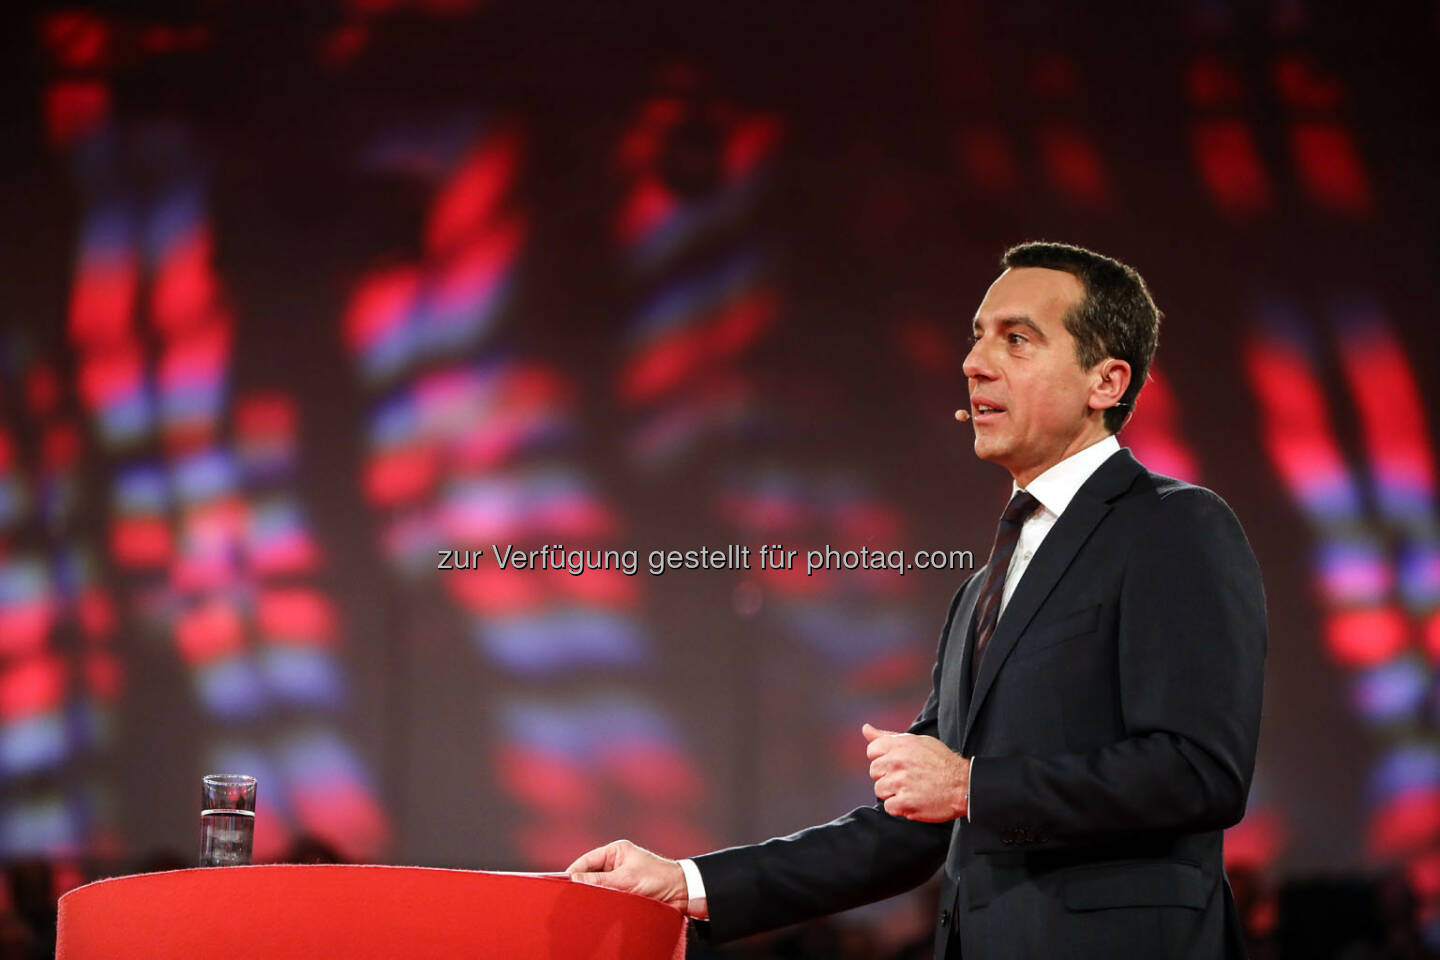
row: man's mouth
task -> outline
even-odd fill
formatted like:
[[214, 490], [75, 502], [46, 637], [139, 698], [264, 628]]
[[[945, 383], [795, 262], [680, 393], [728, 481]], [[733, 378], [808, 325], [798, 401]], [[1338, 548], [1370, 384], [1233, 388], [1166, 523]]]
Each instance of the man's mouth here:
[[988, 401], [972, 401], [972, 410], [974, 422], [981, 424], [994, 421], [1005, 412], [1005, 408]]

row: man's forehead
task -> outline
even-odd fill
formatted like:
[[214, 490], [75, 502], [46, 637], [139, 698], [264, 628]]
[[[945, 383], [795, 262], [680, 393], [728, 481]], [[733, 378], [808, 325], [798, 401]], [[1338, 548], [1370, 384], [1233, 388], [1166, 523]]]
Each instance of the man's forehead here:
[[1066, 271], [1035, 267], [1008, 268], [991, 284], [975, 316], [976, 322], [1013, 316], [1025, 316], [1038, 323], [1059, 322], [1064, 315], [1084, 294], [1083, 284], [1076, 276]]

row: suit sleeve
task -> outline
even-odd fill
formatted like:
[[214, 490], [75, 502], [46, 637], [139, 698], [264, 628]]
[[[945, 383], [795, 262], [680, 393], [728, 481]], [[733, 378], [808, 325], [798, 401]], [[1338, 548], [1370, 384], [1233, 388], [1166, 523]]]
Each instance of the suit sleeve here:
[[976, 809], [969, 830], [977, 853], [1008, 851], [1001, 836], [1020, 826], [1049, 848], [1089, 844], [1148, 831], [1206, 832], [1234, 825], [1243, 816], [1254, 765], [1260, 720], [1266, 640], [1266, 612], [1259, 568], [1237, 519], [1224, 501], [1207, 489], [1192, 487], [1162, 497], [1146, 535], [1139, 537], [1124, 567], [1118, 614], [1118, 684], [1126, 738], [1091, 752], [1036, 756], [984, 756], [974, 765], [971, 786]]
[[[694, 858], [704, 881], [710, 920], [696, 925], [701, 936], [713, 942], [721, 942], [802, 921], [893, 896], [927, 881], [944, 862], [954, 825], [923, 823], [889, 815], [879, 804], [859, 807], [831, 822], [757, 844], [728, 849]], [[940, 677], [950, 625], [964, 590], [963, 584], [952, 603], [941, 635], [929, 697], [907, 732], [932, 736], [937, 734]], [[864, 752], [857, 746], [857, 764]]]

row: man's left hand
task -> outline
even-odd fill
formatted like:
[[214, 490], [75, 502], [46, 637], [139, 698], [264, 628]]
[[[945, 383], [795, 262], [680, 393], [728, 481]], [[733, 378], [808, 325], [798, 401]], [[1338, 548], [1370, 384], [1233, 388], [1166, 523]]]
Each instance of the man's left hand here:
[[957, 819], [966, 815], [966, 804], [969, 787], [970, 761], [954, 752], [941, 741], [933, 737], [881, 730], [866, 723], [861, 729], [868, 742], [867, 755], [871, 762], [869, 769], [877, 798], [883, 801], [886, 813], [914, 820], [937, 823]]

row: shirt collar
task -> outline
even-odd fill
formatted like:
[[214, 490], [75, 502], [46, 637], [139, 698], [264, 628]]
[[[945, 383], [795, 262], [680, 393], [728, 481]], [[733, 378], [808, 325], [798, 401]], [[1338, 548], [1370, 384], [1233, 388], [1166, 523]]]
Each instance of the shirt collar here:
[[[1101, 440], [1056, 463], [1031, 481], [1026, 490], [1039, 501], [1042, 506], [1056, 517], [1060, 516], [1083, 484], [1109, 457], [1121, 449], [1117, 438], [1113, 433]], [[1022, 489], [1012, 482], [1012, 495]]]

